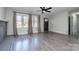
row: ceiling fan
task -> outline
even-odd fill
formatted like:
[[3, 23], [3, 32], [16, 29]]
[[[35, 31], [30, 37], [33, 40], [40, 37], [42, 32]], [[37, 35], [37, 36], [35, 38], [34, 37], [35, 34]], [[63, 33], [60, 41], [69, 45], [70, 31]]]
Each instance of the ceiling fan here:
[[49, 10], [53, 8], [51, 7], [40, 7], [40, 8], [42, 12], [43, 13], [48, 12], [52, 12]]

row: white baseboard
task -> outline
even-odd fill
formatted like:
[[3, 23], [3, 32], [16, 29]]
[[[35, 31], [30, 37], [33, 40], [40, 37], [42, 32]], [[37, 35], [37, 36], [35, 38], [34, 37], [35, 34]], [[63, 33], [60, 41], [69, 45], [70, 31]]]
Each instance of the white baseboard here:
[[61, 34], [68, 35], [68, 33], [56, 31], [50, 31], [53, 32], [60, 33]]

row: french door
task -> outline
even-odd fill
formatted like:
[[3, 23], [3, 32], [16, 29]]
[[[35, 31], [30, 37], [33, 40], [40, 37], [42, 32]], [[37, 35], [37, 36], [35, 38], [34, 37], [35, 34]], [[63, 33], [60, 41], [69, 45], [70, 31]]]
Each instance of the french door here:
[[[28, 34], [28, 30], [29, 24], [28, 26], [29, 20], [29, 15], [27, 14], [21, 14], [17, 13], [16, 16], [16, 18], [17, 30], [18, 35]], [[32, 15], [32, 29], [33, 33], [38, 33], [38, 16], [34, 15]]]
[[17, 13], [16, 16], [17, 29], [18, 36], [19, 35], [28, 34], [28, 23], [29, 15], [27, 14], [21, 14]]

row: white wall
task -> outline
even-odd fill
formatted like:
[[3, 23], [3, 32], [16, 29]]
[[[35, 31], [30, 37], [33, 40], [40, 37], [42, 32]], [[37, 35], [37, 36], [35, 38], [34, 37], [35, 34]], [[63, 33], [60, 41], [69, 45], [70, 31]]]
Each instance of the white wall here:
[[5, 8], [4, 7], [0, 7], [0, 20], [4, 20], [5, 18]]
[[12, 10], [7, 8], [6, 11], [6, 17], [4, 17], [8, 20], [7, 31], [8, 36], [9, 35], [13, 35], [13, 11]]
[[41, 17], [40, 21], [41, 25], [40, 23], [41, 28], [41, 32], [44, 32], [44, 18], [42, 14]]
[[68, 34], [68, 12], [59, 12], [61, 13], [57, 13], [53, 15], [49, 18], [49, 31], [60, 33], [64, 34]]
[[73, 15], [73, 34], [76, 34], [77, 32], [77, 16], [75, 15]]
[[76, 15], [77, 19], [77, 32], [79, 35], [79, 15]]
[[[9, 35], [13, 35], [13, 10], [8, 8], [6, 10], [6, 17], [4, 17], [8, 20], [8, 24], [7, 33]], [[43, 17], [41, 15], [41, 30], [43, 33], [44, 29]]]

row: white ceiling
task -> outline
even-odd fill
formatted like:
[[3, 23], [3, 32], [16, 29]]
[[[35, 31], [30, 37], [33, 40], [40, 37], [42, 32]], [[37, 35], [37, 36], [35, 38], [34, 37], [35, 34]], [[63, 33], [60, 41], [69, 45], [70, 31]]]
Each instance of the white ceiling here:
[[[38, 10], [42, 10], [38, 7], [7, 7], [9, 8], [14, 10], [14, 11], [27, 13], [35, 14], [40, 15], [38, 14], [42, 14], [41, 11], [36, 11]], [[44, 17], [48, 17], [52, 14], [53, 14], [63, 11], [69, 11], [74, 10], [79, 8], [77, 7], [52, 7], [51, 11], [50, 9], [51, 13], [44, 13]]]

